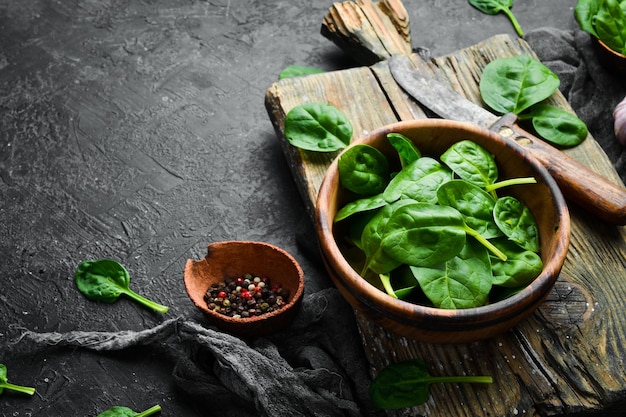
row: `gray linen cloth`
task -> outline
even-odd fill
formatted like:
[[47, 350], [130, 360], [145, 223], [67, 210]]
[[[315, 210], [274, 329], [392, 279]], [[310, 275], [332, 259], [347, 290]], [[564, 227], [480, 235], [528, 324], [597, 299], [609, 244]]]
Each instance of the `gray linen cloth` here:
[[626, 76], [613, 74], [601, 65], [596, 57], [589, 33], [578, 30], [567, 31], [551, 28], [542, 28], [528, 33], [525, 38], [542, 62], [558, 75], [561, 81], [560, 90], [580, 118], [586, 123], [591, 134], [605, 151], [622, 180], [626, 183], [626, 148], [616, 140], [614, 132], [613, 111], [616, 106], [626, 95]]
[[[183, 318], [169, 320], [153, 328], [138, 332], [103, 333], [99, 332], [38, 333], [27, 331], [9, 348], [22, 350], [30, 345], [41, 348], [48, 346], [78, 347], [100, 351], [122, 350], [141, 345], [148, 349], [159, 349], [165, 339], [173, 354], [172, 377], [180, 388], [211, 406], [210, 398], [220, 398], [233, 406], [219, 411], [222, 416], [372, 416], [380, 414], [368, 401], [367, 391], [371, 378], [352, 310], [334, 289], [326, 289], [305, 297], [302, 308], [294, 323], [286, 330], [271, 337], [245, 341]], [[612, 75], [600, 66], [594, 54], [589, 37], [586, 33], [545, 28], [528, 33], [525, 38], [536, 52], [541, 60], [559, 76], [562, 82], [560, 88], [576, 112], [587, 124], [592, 134], [607, 153], [622, 179], [626, 181], [626, 150], [614, 138], [612, 112], [615, 106], [626, 94], [626, 82], [623, 77]], [[298, 241], [311, 256], [317, 256], [317, 248], [311, 238], [314, 234], [311, 223], [302, 224]]]

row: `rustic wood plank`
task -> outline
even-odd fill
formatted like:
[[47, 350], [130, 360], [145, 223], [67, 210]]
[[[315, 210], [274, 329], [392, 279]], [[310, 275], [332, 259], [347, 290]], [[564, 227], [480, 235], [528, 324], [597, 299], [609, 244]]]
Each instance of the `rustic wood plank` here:
[[[432, 374], [488, 374], [494, 377], [493, 385], [439, 385], [431, 387], [432, 398], [425, 405], [409, 410], [390, 412], [390, 416], [413, 415], [446, 416], [593, 415], [619, 415], [626, 404], [626, 317], [623, 313], [626, 300], [626, 228], [606, 224], [571, 206], [572, 234], [569, 252], [556, 287], [535, 314], [510, 331], [494, 339], [469, 344], [443, 345], [421, 343], [392, 334], [358, 317], [363, 343], [374, 374], [388, 364], [418, 356], [428, 363]], [[309, 211], [313, 213], [317, 191], [327, 165], [335, 155], [321, 155], [297, 150], [289, 146], [282, 135], [284, 116], [294, 106], [307, 101], [329, 102], [344, 111], [354, 124], [356, 136], [396, 120], [426, 117], [423, 111], [394, 84], [384, 61], [375, 66], [281, 81], [268, 89], [266, 100], [268, 111]], [[491, 38], [477, 45], [434, 60], [423, 69], [446, 81], [457, 91], [479, 104], [478, 82], [484, 66], [496, 58], [523, 53], [535, 55], [524, 41], [502, 35]], [[622, 184], [607, 157], [590, 135], [581, 146], [566, 150], [571, 156], [615, 182]], [[559, 92], [550, 100], [556, 105], [571, 110], [563, 96]]]
[[371, 65], [379, 61], [384, 60], [395, 54], [401, 54], [408, 55], [411, 51], [409, 16], [400, 0], [382, 0], [376, 3], [369, 0], [358, 0], [333, 4], [323, 19], [321, 31], [322, 35], [331, 40], [350, 55], [359, 63], [365, 65]]

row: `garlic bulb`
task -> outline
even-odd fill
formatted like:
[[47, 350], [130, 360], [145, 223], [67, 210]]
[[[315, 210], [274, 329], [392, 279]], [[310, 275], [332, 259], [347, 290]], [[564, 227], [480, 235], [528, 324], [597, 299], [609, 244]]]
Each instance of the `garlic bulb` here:
[[613, 113], [614, 121], [614, 127], [615, 135], [617, 139], [622, 145], [626, 145], [626, 96], [616, 107]]

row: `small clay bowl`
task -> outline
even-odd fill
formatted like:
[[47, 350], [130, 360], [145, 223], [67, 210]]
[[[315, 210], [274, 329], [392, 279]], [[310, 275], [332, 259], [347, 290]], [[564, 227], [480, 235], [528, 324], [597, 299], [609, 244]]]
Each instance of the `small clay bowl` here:
[[564, 198], [552, 177], [524, 148], [514, 143], [508, 143], [495, 133], [471, 124], [439, 119], [425, 119], [397, 123], [383, 127], [354, 142], [368, 144], [378, 149], [391, 160], [395, 160], [395, 169], [399, 168], [396, 151], [390, 146], [386, 136], [392, 132], [400, 133], [412, 140], [423, 154], [437, 158], [454, 143], [467, 138], [484, 147], [495, 156], [501, 179], [532, 176], [536, 178], [537, 184], [509, 187], [508, 192], [522, 201], [530, 208], [537, 221], [540, 235], [541, 253], [544, 269], [537, 278], [517, 294], [485, 306], [475, 308], [452, 310], [435, 308], [393, 298], [361, 277], [346, 260], [338, 244], [346, 232], [342, 230], [341, 222], [333, 223], [334, 215], [348, 200], [348, 194], [340, 185], [336, 158], [327, 171], [319, 191], [316, 209], [316, 228], [323, 259], [332, 280], [340, 292], [357, 311], [372, 322], [396, 334], [425, 342], [440, 343], [465, 343], [493, 337], [511, 328], [530, 315], [550, 292], [559, 274], [567, 253], [570, 235], [570, 218]]
[[[247, 241], [224, 241], [209, 244], [206, 257], [198, 261], [189, 259], [186, 263], [184, 271], [184, 281], [187, 292], [194, 305], [203, 312], [212, 324], [224, 331], [240, 337], [250, 337], [265, 336], [283, 329], [291, 323], [301, 304], [304, 288], [304, 275], [300, 266], [292, 256], [282, 249], [268, 243]], [[233, 318], [209, 309], [204, 297], [210, 286], [226, 279], [240, 277], [247, 273], [261, 277], [268, 277], [273, 285], [280, 285], [290, 293], [287, 302], [282, 308], [262, 315], [245, 318]]]
[[614, 74], [619, 75], [626, 75], [626, 56], [610, 48], [601, 40], [591, 35], [596, 54], [601, 65]]

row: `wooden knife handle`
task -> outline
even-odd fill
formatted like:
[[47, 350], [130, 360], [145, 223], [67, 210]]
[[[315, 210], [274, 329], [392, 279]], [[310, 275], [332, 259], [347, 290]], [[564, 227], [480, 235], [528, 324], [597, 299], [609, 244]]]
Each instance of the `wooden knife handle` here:
[[513, 114], [507, 114], [498, 120], [490, 129], [500, 134], [509, 140], [513, 140], [524, 148], [540, 162], [548, 170], [559, 186], [565, 198], [607, 222], [619, 225], [626, 225], [626, 188], [614, 183], [583, 165], [556, 148], [522, 129], [516, 124], [517, 116]]

